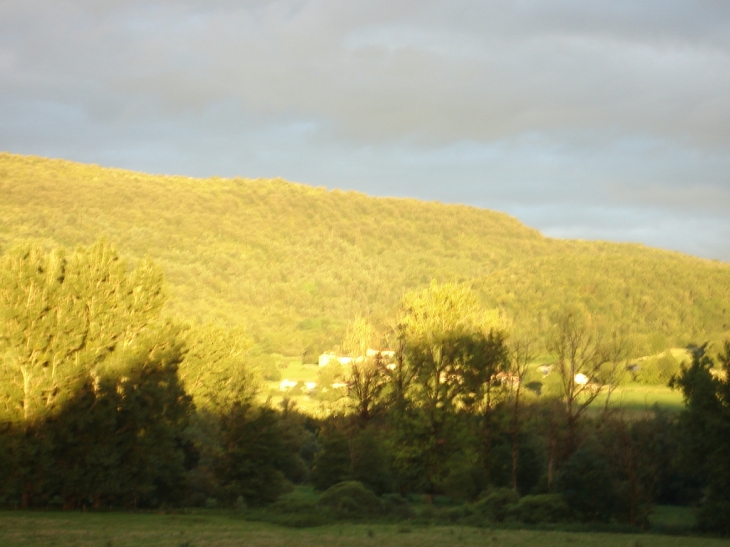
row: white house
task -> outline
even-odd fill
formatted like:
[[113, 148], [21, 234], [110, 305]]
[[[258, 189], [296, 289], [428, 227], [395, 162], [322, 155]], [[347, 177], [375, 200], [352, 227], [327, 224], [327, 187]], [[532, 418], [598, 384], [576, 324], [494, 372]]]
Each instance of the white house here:
[[296, 386], [298, 382], [286, 379], [285, 379], [280, 382], [280, 391], [287, 391], [292, 388]]

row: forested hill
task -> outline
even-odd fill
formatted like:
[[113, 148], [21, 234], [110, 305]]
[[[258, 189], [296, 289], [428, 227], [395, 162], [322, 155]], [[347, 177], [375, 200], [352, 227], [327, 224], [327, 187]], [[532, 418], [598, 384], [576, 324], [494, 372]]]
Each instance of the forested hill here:
[[163, 268], [171, 297], [168, 312], [187, 319], [245, 325], [264, 351], [298, 355], [308, 350], [312, 355], [340, 341], [346, 325], [357, 316], [370, 316], [376, 324], [393, 312], [405, 290], [427, 285], [431, 279], [472, 282], [487, 306], [499, 306], [520, 317], [544, 314], [568, 302], [581, 302], [612, 320], [630, 322], [648, 350], [717, 337], [729, 328], [730, 265], [647, 248], [637, 245], [553, 240], [501, 213], [470, 207], [392, 198], [372, 198], [356, 192], [331, 191], [278, 180], [246, 179], [197, 179], [175, 176], [155, 176], [64, 161], [0, 153], [0, 251], [28, 238], [68, 246], [88, 244], [104, 236], [132, 262], [149, 255]]

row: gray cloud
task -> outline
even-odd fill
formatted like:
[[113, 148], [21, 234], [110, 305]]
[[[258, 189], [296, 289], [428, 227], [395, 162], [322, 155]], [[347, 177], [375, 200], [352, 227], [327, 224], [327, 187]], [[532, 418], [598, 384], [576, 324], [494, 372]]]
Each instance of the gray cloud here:
[[[550, 232], [625, 240], [631, 234], [653, 244], [730, 260], [726, 211], [730, 199], [730, 11], [730, 4], [722, 1], [467, 1], [235, 1], [9, 0], [0, 4], [0, 148], [154, 171], [204, 175], [281, 176], [310, 183], [352, 188], [383, 195], [405, 195], [505, 209]], [[599, 219], [634, 211], [614, 232]], [[695, 249], [689, 239], [679, 247], [674, 233], [697, 233]], [[598, 211], [605, 211], [569, 220], [564, 211]]]

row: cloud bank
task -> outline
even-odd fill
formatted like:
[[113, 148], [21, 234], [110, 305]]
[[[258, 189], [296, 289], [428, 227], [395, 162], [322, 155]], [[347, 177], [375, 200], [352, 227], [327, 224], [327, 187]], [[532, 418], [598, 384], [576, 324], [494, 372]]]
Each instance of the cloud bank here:
[[378, 195], [401, 195], [502, 209], [553, 236], [634, 241], [730, 261], [730, 100], [730, 4], [723, 1], [461, 1], [208, 1], [10, 0], [0, 4], [0, 148], [148, 171], [205, 176], [279, 176], [311, 184], [356, 189]]

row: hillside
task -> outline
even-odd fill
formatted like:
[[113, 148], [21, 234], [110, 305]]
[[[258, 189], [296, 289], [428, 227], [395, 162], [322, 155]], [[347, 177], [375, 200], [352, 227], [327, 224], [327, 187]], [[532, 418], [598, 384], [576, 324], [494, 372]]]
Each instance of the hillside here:
[[114, 243], [131, 262], [148, 255], [164, 268], [171, 298], [167, 312], [192, 320], [244, 325], [253, 335], [261, 351], [292, 355], [313, 354], [339, 342], [348, 322], [360, 315], [371, 316], [377, 324], [392, 313], [405, 290], [426, 285], [431, 279], [472, 282], [487, 306], [499, 306], [521, 317], [538, 315], [570, 301], [580, 301], [609, 318], [632, 323], [647, 351], [719, 336], [728, 329], [728, 300], [730, 293], [730, 265], [633, 245], [548, 239], [505, 214], [476, 208], [405, 199], [369, 197], [355, 192], [332, 191], [278, 180], [224, 179], [197, 179], [175, 176], [157, 176], [70, 162], [0, 153], [0, 251], [28, 238], [68, 246], [91, 243], [102, 236]]

